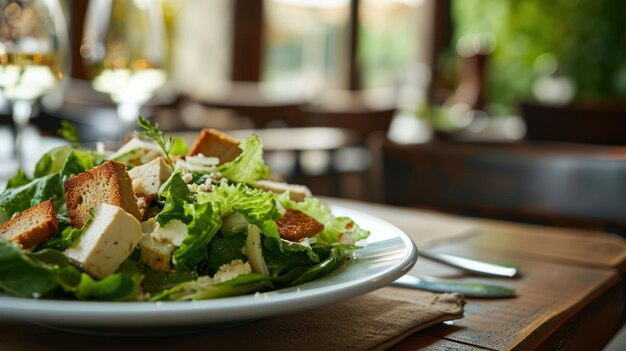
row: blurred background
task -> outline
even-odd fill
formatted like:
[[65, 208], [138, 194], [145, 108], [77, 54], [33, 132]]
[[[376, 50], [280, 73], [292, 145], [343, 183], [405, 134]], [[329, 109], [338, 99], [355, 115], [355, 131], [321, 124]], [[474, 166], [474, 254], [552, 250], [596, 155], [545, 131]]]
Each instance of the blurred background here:
[[[76, 124], [82, 142], [117, 141], [130, 129], [138, 113], [159, 123], [163, 130], [193, 139], [197, 130], [210, 126], [243, 137], [253, 129], [264, 140], [267, 160], [278, 178], [309, 186], [315, 194], [426, 208], [464, 214], [542, 224], [601, 229], [624, 234], [626, 218], [626, 7], [618, 0], [214, 0], [105, 0], [60, 0], [67, 28], [68, 56], [64, 81], [33, 105], [30, 122], [24, 130], [26, 167], [48, 148], [64, 142], [56, 133], [63, 119]], [[14, 156], [12, 98], [0, 100], [0, 160], [8, 165]], [[7, 1], [0, 31], [25, 4], [20, 1]], [[0, 177], [12, 177], [16, 168], [3, 165]], [[6, 59], [0, 71], [0, 87], [7, 82]]]

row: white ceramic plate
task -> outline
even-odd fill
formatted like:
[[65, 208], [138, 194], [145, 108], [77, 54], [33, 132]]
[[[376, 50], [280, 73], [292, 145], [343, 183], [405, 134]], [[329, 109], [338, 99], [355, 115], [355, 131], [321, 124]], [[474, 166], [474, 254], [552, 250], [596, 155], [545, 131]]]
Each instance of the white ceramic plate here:
[[356, 258], [323, 278], [295, 287], [259, 294], [200, 301], [184, 302], [95, 302], [23, 299], [0, 294], [0, 316], [12, 319], [19, 319], [57, 329], [96, 334], [138, 335], [143, 334], [175, 334], [194, 331], [200, 328], [226, 326], [265, 317], [309, 309], [351, 298], [387, 285], [409, 271], [417, 260], [417, 250], [407, 235], [394, 226], [382, 220], [361, 212], [337, 206], [332, 206], [333, 214], [340, 216], [349, 216], [362, 227], [371, 231], [371, 235], [362, 249], [358, 250]]

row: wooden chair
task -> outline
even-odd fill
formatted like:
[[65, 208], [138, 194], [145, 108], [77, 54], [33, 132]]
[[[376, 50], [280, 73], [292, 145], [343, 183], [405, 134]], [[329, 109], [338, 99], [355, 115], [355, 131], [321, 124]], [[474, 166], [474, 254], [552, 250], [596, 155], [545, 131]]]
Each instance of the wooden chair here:
[[380, 190], [379, 200], [392, 204], [418, 206], [466, 214], [509, 219], [535, 223], [599, 229], [617, 229], [622, 233], [626, 227], [626, 147], [616, 147], [574, 144], [526, 142], [506, 144], [486, 144], [437, 141], [416, 145], [399, 145], [379, 134], [372, 138], [369, 143], [375, 157], [376, 165], [373, 169], [373, 178]]

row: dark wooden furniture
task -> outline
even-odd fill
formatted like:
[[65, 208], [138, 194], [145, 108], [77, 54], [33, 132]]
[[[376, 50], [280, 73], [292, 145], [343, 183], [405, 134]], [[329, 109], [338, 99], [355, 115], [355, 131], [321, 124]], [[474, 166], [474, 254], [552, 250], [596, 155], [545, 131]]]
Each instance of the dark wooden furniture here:
[[528, 221], [536, 223], [603, 229], [626, 230], [626, 147], [615, 147], [575, 144], [525, 142], [504, 144], [434, 141], [426, 144], [406, 145], [397, 144], [379, 134], [370, 144], [379, 162], [373, 175], [381, 189], [381, 200], [391, 204], [420, 206], [466, 214]]
[[527, 126], [526, 139], [531, 140], [589, 143], [609, 145], [626, 145], [626, 102], [615, 100], [598, 100], [596, 101], [580, 101], [564, 106], [551, 106], [528, 103], [521, 104], [522, 115]]

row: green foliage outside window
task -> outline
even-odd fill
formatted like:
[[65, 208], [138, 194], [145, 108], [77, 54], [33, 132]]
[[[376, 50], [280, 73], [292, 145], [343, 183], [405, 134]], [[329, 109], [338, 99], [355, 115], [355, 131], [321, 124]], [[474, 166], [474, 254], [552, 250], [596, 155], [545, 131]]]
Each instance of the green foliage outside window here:
[[455, 29], [453, 43], [468, 34], [487, 33], [496, 38], [496, 45], [488, 69], [488, 95], [491, 102], [511, 107], [521, 100], [532, 101], [534, 97], [532, 92], [533, 84], [540, 75], [545, 75], [546, 61], [556, 57], [556, 71], [547, 73], [571, 78], [575, 86], [575, 98], [613, 98], [626, 97], [626, 7], [622, 0], [455, 0], [452, 4], [452, 16]]

